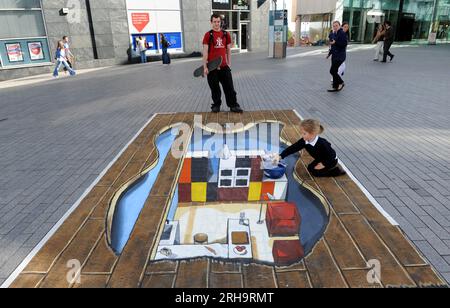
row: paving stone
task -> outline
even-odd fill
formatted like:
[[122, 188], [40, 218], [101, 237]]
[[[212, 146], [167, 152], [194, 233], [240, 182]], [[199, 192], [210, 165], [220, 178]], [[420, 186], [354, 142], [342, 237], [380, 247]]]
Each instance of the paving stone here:
[[[266, 53], [249, 53], [233, 56], [233, 74], [239, 102], [246, 110], [279, 109], [295, 109], [304, 117], [312, 116], [320, 119], [326, 127], [325, 137], [330, 141], [351, 171], [371, 194], [382, 201], [398, 222], [408, 237], [418, 243], [428, 260], [432, 261], [448, 280], [450, 266], [437, 251], [444, 252], [450, 238], [450, 184], [450, 141], [448, 137], [450, 112], [448, 105], [448, 67], [441, 64], [449, 61], [450, 45], [428, 47], [395, 48], [396, 57], [393, 64], [383, 65], [371, 62], [372, 50], [351, 52], [347, 60], [346, 89], [337, 95], [326, 92], [329, 82], [329, 62], [323, 60], [323, 55], [289, 58], [284, 61], [275, 61], [266, 58]], [[152, 66], [121, 66], [81, 75], [74, 79], [59, 79], [51, 82], [2, 90], [1, 111], [10, 121], [0, 123], [0, 221], [0, 259], [11, 259], [9, 273], [22, 256], [18, 251], [22, 247], [15, 247], [16, 255], [6, 246], [13, 235], [22, 241], [24, 235], [19, 231], [32, 215], [50, 215], [37, 229], [42, 217], [24, 231], [29, 238], [23, 244], [30, 248], [42, 238], [146, 122], [155, 112], [207, 112], [211, 102], [209, 89], [205, 80], [191, 78], [193, 62], [173, 61], [172, 67]], [[55, 87], [66, 94], [64, 100], [54, 100]], [[431, 232], [436, 236], [428, 241], [421, 233]], [[297, 49], [289, 51], [289, 56], [304, 50]], [[15, 229], [17, 234], [8, 234]]]

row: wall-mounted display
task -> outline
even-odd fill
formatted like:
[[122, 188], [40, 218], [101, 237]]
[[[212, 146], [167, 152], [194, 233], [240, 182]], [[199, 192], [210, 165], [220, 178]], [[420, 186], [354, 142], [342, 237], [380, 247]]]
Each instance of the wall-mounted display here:
[[28, 42], [28, 49], [31, 61], [43, 60], [45, 58], [43, 49], [42, 44], [41, 42], [37, 41], [35, 42]]
[[9, 43], [5, 44], [5, 45], [9, 62], [22, 62], [24, 61], [22, 49], [20, 43]]

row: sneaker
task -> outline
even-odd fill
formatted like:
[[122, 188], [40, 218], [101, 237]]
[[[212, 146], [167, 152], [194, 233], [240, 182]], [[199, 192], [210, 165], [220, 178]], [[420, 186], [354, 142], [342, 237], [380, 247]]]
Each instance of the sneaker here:
[[380, 59], [375, 59], [372, 61], [378, 62], [379, 60]]
[[345, 86], [344, 82], [343, 84], [341, 84], [337, 90], [338, 91], [342, 91]]
[[383, 61], [385, 60], [381, 61], [379, 62], [381, 63], [387, 63], [387, 61]]
[[243, 111], [240, 106], [234, 106], [236, 107], [231, 107], [230, 110], [231, 112], [236, 113], [243, 113]]
[[339, 89], [331, 88], [333, 89], [329, 89], [326, 91], [331, 92], [337, 92], [338, 90]]
[[396, 55], [391, 55], [390, 58], [390, 62], [392, 62], [392, 61], [395, 56]]
[[220, 106], [215, 106], [215, 105], [211, 107], [211, 112], [214, 113], [219, 113], [220, 111]]

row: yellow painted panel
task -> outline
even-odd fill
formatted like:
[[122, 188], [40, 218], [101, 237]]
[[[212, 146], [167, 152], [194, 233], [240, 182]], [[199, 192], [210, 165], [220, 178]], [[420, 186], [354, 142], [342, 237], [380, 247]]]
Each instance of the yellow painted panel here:
[[192, 198], [192, 202], [206, 202], [207, 200], [207, 183], [192, 183], [192, 192], [191, 190]]
[[249, 188], [249, 196], [248, 201], [259, 201], [261, 198], [262, 182], [251, 182]]

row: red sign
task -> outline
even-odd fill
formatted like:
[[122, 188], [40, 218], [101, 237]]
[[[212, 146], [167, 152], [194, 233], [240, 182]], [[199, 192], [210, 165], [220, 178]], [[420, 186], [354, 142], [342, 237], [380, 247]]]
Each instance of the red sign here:
[[147, 25], [148, 25], [150, 21], [150, 17], [149, 13], [132, 13], [131, 16], [133, 26], [139, 31], [137, 32], [142, 32]]

